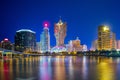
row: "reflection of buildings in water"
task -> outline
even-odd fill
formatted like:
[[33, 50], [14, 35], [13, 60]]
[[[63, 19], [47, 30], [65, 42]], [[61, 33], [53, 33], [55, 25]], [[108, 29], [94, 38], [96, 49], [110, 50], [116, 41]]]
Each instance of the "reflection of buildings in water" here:
[[[24, 59], [22, 59], [22, 65], [21, 63], [22, 66], [20, 67], [21, 71], [20, 69], [21, 73], [24, 73], [25, 69], [24, 68]], [[21, 75], [24, 76], [24, 74]]]
[[102, 63], [98, 64], [97, 71], [99, 80], [115, 80], [115, 76], [114, 78], [115, 75], [114, 73], [115, 73], [113, 69], [113, 65], [111, 65], [107, 62], [100, 62]]
[[69, 77], [70, 75], [69, 79], [72, 80], [74, 80], [74, 67], [73, 64], [74, 66], [73, 61], [74, 61], [72, 56], [71, 58], [70, 56], [69, 61]]
[[87, 75], [89, 74], [87, 74], [88, 72], [87, 68], [88, 70], [87, 65], [86, 57], [84, 55], [82, 62], [83, 61], [82, 63], [83, 67], [82, 67], [83, 79], [87, 80], [85, 79], [87, 79]]
[[32, 70], [33, 66], [32, 65], [32, 58], [29, 58], [28, 65], [29, 65], [28, 68], [30, 75], [31, 75], [33, 71]]
[[9, 62], [9, 72], [8, 70], [9, 74], [10, 80], [13, 80], [13, 62], [12, 58]]
[[3, 67], [4, 63], [3, 61], [0, 61], [0, 80], [4, 80], [4, 65]]
[[119, 63], [120, 63], [120, 58], [117, 58], [116, 62]]
[[15, 61], [16, 59], [16, 76], [19, 77], [20, 76], [19, 71], [20, 66], [19, 68], [20, 65], [18, 64], [20, 64], [19, 61], [20, 60], [16, 58]]
[[65, 71], [66, 73], [65, 68], [65, 64], [64, 60], [65, 62], [64, 58], [65, 60], [64, 56], [62, 59], [62, 56], [59, 56], [56, 58], [61, 59], [63, 60], [56, 60], [55, 63], [55, 71], [53, 75], [54, 75], [54, 80], [66, 80], [65, 77], [66, 79], [66, 75]]
[[45, 57], [40, 57], [40, 65], [39, 69], [40, 75], [39, 73], [41, 80], [50, 80], [50, 79], [52, 75], [52, 71], [51, 68], [52, 70], [51, 65], [51, 57], [47, 57], [43, 56]]
[[[25, 58], [25, 62], [26, 66], [25, 69], [26, 73], [29, 73], [29, 69], [30, 71], [29, 67], [29, 63], [28, 65], [29, 58]], [[26, 76], [27, 76], [27, 75], [26, 74]]]
[[9, 66], [7, 62], [4, 62], [3, 67], [3, 72], [4, 76], [2, 76], [6, 79], [4, 80], [10, 80], [9, 77]]

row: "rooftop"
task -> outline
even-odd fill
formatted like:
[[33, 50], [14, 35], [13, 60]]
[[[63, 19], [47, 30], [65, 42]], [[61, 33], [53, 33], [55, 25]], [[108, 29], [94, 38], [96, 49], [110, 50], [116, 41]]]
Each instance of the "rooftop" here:
[[15, 32], [26, 32], [37, 33], [33, 31], [28, 29], [22, 29]]

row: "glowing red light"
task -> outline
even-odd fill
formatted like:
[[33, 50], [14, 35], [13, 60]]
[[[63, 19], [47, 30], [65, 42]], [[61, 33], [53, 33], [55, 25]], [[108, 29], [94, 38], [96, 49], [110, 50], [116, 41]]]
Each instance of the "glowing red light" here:
[[43, 25], [46, 27], [48, 27], [48, 24], [46, 23]]
[[44, 21], [43, 24], [43, 26], [48, 28], [50, 25], [51, 24], [47, 21]]

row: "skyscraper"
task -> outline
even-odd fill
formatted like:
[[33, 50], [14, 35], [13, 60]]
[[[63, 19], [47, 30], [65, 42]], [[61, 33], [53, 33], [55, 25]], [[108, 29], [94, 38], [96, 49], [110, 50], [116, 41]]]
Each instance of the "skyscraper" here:
[[66, 30], [67, 26], [65, 22], [64, 24], [61, 19], [60, 19], [58, 23], [55, 23], [54, 28], [54, 34], [56, 38], [56, 46], [64, 46], [64, 40], [66, 36]]
[[117, 49], [120, 50], [120, 40], [117, 40], [116, 43]]
[[104, 25], [100, 25], [98, 28], [98, 50], [110, 50], [111, 49], [110, 46], [110, 28], [108, 26]]
[[91, 51], [92, 50], [94, 51], [98, 49], [98, 40], [94, 40], [92, 43]]
[[47, 24], [45, 24], [45, 26], [41, 35], [40, 34], [40, 38], [41, 42], [40, 41], [41, 47], [41, 51], [42, 53], [49, 52], [50, 52], [50, 35], [49, 30], [47, 26]]
[[116, 49], [116, 37], [115, 33], [111, 32], [110, 35], [110, 48], [112, 49]]
[[35, 51], [36, 45], [36, 33], [35, 32], [28, 29], [23, 29], [16, 31], [15, 38], [15, 50], [17, 51], [21, 51], [22, 52], [27, 50], [28, 51]]

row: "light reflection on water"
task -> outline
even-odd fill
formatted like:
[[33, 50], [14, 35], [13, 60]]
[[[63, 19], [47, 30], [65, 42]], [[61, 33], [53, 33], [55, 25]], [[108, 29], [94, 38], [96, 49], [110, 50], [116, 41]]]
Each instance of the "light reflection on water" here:
[[7, 60], [0, 60], [0, 80], [119, 80], [120, 78], [120, 58], [116, 58], [98, 57], [89, 57], [81, 56], [83, 57], [69, 56], [58, 56], [54, 57], [50, 56], [42, 56], [40, 57], [32, 57], [19, 59], [19, 58]]

